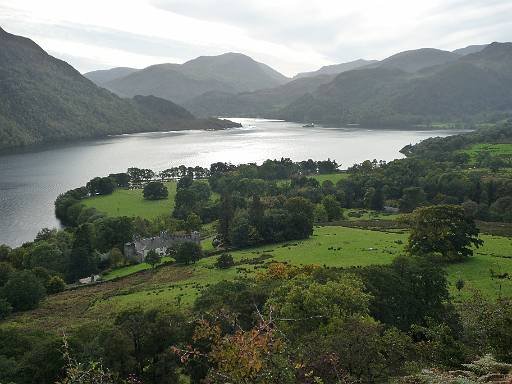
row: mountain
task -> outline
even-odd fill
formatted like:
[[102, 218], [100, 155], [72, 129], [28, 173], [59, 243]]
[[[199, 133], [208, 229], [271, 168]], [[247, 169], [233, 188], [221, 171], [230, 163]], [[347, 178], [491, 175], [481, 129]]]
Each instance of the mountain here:
[[[404, 76], [433, 67], [447, 64], [458, 60], [460, 56], [451, 52], [428, 48], [400, 52], [381, 61], [374, 61], [358, 60], [353, 62], [324, 67], [317, 71], [299, 74], [291, 81], [283, 85], [273, 88], [235, 94], [229, 90], [209, 92], [185, 101], [184, 105], [194, 113], [200, 116], [240, 116], [281, 117], [291, 118], [295, 115], [301, 122], [303, 118], [300, 109], [301, 103], [319, 90], [321, 86], [333, 81], [338, 75], [343, 79], [365, 82], [367, 74], [373, 79], [373, 72], [365, 71], [362, 76], [354, 72], [373, 69], [378, 70], [374, 74], [383, 74], [398, 70], [402, 72], [400, 76]], [[365, 90], [352, 82], [348, 88], [352, 93], [352, 97], [347, 94], [347, 98], [357, 100], [357, 95]], [[316, 116], [315, 121], [329, 121], [331, 112], [320, 107], [317, 111], [322, 111], [323, 116]], [[359, 101], [361, 106], [373, 99], [377, 95], [369, 93], [367, 97]], [[377, 76], [374, 80], [379, 85], [381, 79]], [[286, 109], [289, 104], [291, 109]]]
[[453, 51], [452, 52], [461, 56], [464, 56], [469, 54], [476, 53], [482, 51], [486, 46], [487, 48], [487, 44], [483, 44], [485, 45], [471, 45], [464, 48], [460, 48]]
[[293, 101], [307, 93], [315, 91], [320, 85], [328, 83], [334, 79], [336, 75], [318, 75], [311, 77], [305, 77], [296, 79], [277, 87], [260, 90], [253, 92], [247, 92], [235, 94], [227, 92], [211, 91], [195, 97], [184, 103], [184, 106], [197, 116], [262, 116], [271, 117], [274, 112], [286, 106]]
[[374, 67], [400, 69], [407, 72], [416, 72], [422, 69], [455, 61], [461, 56], [451, 52], [432, 48], [420, 48], [422, 49], [411, 50], [398, 53], [387, 58], [379, 62], [367, 66], [366, 68], [376, 68]]
[[258, 62], [247, 56], [237, 53], [228, 53], [217, 56], [202, 56], [182, 64], [164, 64], [154, 65], [128, 75], [100, 84], [120, 96], [129, 97], [137, 95], [152, 95], [167, 99], [177, 103], [181, 103], [207, 92], [226, 92], [231, 93], [248, 92], [266, 88], [271, 88], [286, 83], [289, 79], [266, 65]]
[[182, 108], [167, 101], [146, 100], [142, 99], [125, 100], [96, 85], [84, 77], [70, 65], [49, 55], [30, 39], [10, 34], [0, 28], [0, 150], [34, 144], [104, 136], [105, 135], [169, 129], [175, 121], [178, 128], [186, 121], [186, 128], [216, 128], [223, 124], [231, 126], [231, 122], [213, 122], [202, 120], [197, 120]]
[[436, 60], [437, 64], [413, 73], [408, 72], [419, 67], [410, 60], [402, 61], [399, 69], [389, 65], [361, 69], [340, 74], [332, 82], [319, 86], [317, 90], [296, 100], [278, 112], [277, 117], [289, 120], [306, 122], [312, 121], [333, 124], [357, 123], [369, 125], [399, 125], [426, 124], [434, 122], [459, 122], [484, 121], [510, 115], [512, 111], [512, 43], [493, 43], [486, 47], [482, 51], [464, 56], [454, 60], [448, 55], [436, 53], [430, 57], [442, 57], [449, 59], [443, 64]]
[[319, 75], [336, 75], [348, 71], [356, 69], [372, 64], [377, 63], [377, 60], [369, 60], [360, 59], [353, 61], [339, 64], [324, 66], [319, 69], [320, 70], [309, 72], [304, 72], [296, 74], [293, 79], [296, 79], [306, 77], [313, 77]]
[[94, 82], [96, 84], [101, 86], [103, 84], [116, 79], [127, 76], [140, 70], [138, 69], [126, 67], [118, 67], [106, 70], [98, 70], [89, 72], [84, 74], [83, 76]]

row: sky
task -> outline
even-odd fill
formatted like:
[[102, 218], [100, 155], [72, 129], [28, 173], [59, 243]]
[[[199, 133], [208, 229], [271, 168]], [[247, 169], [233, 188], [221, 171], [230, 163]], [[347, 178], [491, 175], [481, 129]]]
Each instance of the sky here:
[[286, 75], [292, 76], [298, 72], [315, 70], [325, 65], [350, 61], [360, 58], [379, 60], [403, 50], [428, 47], [451, 50], [469, 45], [512, 40], [512, 0], [397, 0], [356, 0], [72, 0], [0, 0], [0, 26], [8, 32], [29, 37], [51, 54], [68, 62], [81, 72], [123, 66], [139, 68], [163, 62], [181, 63], [201, 55], [215, 55], [227, 52], [241, 52], [269, 65]]

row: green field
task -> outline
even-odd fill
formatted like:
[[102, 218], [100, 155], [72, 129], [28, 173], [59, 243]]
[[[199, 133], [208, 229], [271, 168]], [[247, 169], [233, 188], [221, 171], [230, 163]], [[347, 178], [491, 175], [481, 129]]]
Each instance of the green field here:
[[[407, 233], [403, 231], [384, 232], [332, 226], [333, 227], [316, 227], [313, 236], [306, 240], [271, 245], [231, 252], [238, 265], [227, 270], [218, 270], [213, 265], [217, 257], [204, 258], [194, 265], [186, 266], [163, 266], [154, 271], [144, 269], [149, 267], [145, 264], [118, 269], [109, 274], [108, 278], [130, 275], [124, 278], [97, 285], [64, 292], [60, 294], [49, 296], [37, 310], [18, 314], [6, 324], [21, 326], [52, 327], [56, 329], [96, 321], [100, 318], [110, 318], [116, 312], [124, 308], [135, 306], [168, 308], [190, 305], [205, 286], [224, 280], [231, 280], [237, 277], [250, 276], [257, 272], [261, 265], [274, 261], [287, 262], [297, 265], [311, 265], [343, 267], [390, 263], [394, 258], [402, 253], [407, 239]], [[484, 246], [477, 250], [474, 257], [466, 262], [448, 266], [447, 271], [452, 293], [455, 298], [462, 294], [466, 294], [472, 288], [480, 289], [486, 296], [512, 295], [512, 280], [491, 278], [490, 268], [495, 271], [495, 275], [512, 274], [512, 238], [483, 235]], [[452, 284], [459, 279], [465, 280], [465, 288], [459, 293]], [[249, 260], [261, 257], [266, 254], [261, 264], [251, 264]]]
[[176, 182], [164, 182], [168, 189], [169, 193], [168, 199], [153, 201], [144, 200], [142, 189], [120, 189], [116, 190], [110, 195], [93, 197], [82, 200], [83, 204], [89, 207], [93, 207], [108, 216], [115, 217], [119, 216], [140, 217], [148, 219], [152, 219], [163, 214], [170, 214], [174, 208], [174, 201], [176, 193]]
[[470, 157], [470, 161], [475, 162], [479, 153], [484, 152], [489, 152], [493, 157], [512, 158], [512, 144], [508, 143], [503, 144], [475, 144], [470, 147], [460, 152], [467, 153]]
[[313, 178], [317, 180], [321, 183], [322, 183], [327, 180], [329, 180], [335, 184], [340, 180], [346, 179], [349, 175], [348, 173], [344, 172], [338, 172], [340, 173], [326, 174], [316, 175], [310, 176]]

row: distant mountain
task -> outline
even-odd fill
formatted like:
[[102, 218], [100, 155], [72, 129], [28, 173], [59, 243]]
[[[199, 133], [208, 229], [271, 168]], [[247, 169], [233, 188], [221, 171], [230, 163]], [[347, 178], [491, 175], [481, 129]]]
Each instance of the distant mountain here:
[[127, 76], [140, 70], [139, 69], [124, 67], [119, 67], [106, 70], [99, 70], [88, 72], [82, 75], [95, 83], [95, 84], [100, 85], [119, 78]]
[[484, 69], [493, 71], [507, 77], [512, 77], [512, 43], [499, 43], [495, 42], [488, 45], [481, 51], [464, 56], [460, 61], [470, 63]]
[[339, 64], [324, 66], [319, 69], [320, 70], [309, 72], [304, 72], [296, 74], [293, 79], [296, 79], [306, 77], [313, 77], [319, 75], [336, 75], [348, 71], [360, 68], [368, 65], [373, 64], [379, 62], [376, 60], [369, 60], [360, 59], [353, 61]]
[[274, 88], [269, 88], [252, 92], [234, 93], [214, 91], [208, 92], [191, 99], [184, 103], [184, 106], [197, 116], [260, 116], [271, 117], [273, 113], [286, 106], [293, 101], [307, 93], [314, 92], [320, 85], [328, 83], [334, 79], [336, 75], [319, 75], [312, 77], [305, 77], [296, 79]]
[[[278, 112], [277, 116], [285, 119], [297, 121], [310, 121], [339, 124], [348, 123], [357, 123], [371, 125], [407, 125], [420, 123], [425, 124], [435, 122], [487, 120], [510, 115], [512, 111], [512, 44], [493, 43], [476, 53], [466, 55], [455, 60], [451, 56], [444, 53], [428, 51], [429, 63], [434, 65], [423, 69], [416, 60], [400, 61], [400, 69], [396, 68], [397, 55], [391, 60], [386, 59], [389, 65], [381, 65], [340, 74], [332, 82], [320, 86], [314, 93], [303, 96]], [[411, 74], [413, 69], [421, 71]]]
[[464, 56], [470, 54], [479, 52], [483, 50], [489, 44], [486, 44], [482, 45], [471, 45], [464, 48], [460, 48], [453, 51], [452, 52], [461, 56]]
[[[278, 117], [308, 121], [314, 117], [309, 115], [309, 108], [305, 105], [316, 95], [323, 94], [331, 81], [334, 88], [341, 80], [347, 94], [342, 97], [344, 103], [350, 103], [357, 100], [358, 108], [362, 108], [377, 98], [384, 90], [380, 87], [388, 88], [400, 83], [399, 79], [406, 79], [412, 76], [424, 76], [421, 71], [427, 71], [432, 68], [442, 67], [461, 59], [460, 55], [451, 52], [429, 48], [399, 52], [381, 61], [372, 61], [358, 60], [354, 62], [331, 66], [323, 67], [319, 71], [300, 74], [292, 81], [277, 87], [250, 92], [246, 92], [234, 94], [231, 90], [208, 92], [188, 100], [183, 104], [194, 113], [200, 116], [216, 115], [221, 116], [245, 116]], [[328, 101], [327, 96], [322, 99], [323, 107], [317, 107], [318, 116], [314, 116], [316, 121], [328, 121], [336, 119], [327, 104], [334, 103], [333, 108], [338, 110], [334, 115], [340, 114], [335, 99]], [[394, 81], [389, 80], [389, 74], [395, 74]], [[350, 119], [358, 120], [358, 116], [351, 116]], [[361, 99], [357, 95], [365, 95]], [[333, 97], [341, 95], [337, 93]], [[379, 102], [385, 103], [385, 99]]]
[[366, 68], [376, 68], [374, 67], [399, 69], [408, 72], [416, 72], [422, 69], [455, 61], [461, 56], [451, 52], [432, 48], [420, 48], [422, 49], [411, 50], [398, 53], [387, 58], [379, 62], [367, 66]]
[[231, 93], [248, 92], [266, 88], [271, 88], [286, 83], [289, 79], [266, 65], [258, 62], [247, 56], [236, 53], [228, 53], [218, 56], [202, 56], [182, 64], [166, 64], [154, 65], [126, 76], [102, 83], [104, 87], [121, 96], [130, 97], [137, 95], [153, 95], [179, 103], [186, 101], [207, 92], [227, 92]]
[[186, 128], [216, 128], [220, 125], [232, 126], [231, 122], [213, 122], [197, 120], [182, 108], [164, 100], [142, 99], [128, 100], [122, 99], [106, 90], [98, 87], [65, 62], [52, 57], [32, 41], [26, 38], [10, 34], [0, 28], [0, 150], [33, 144], [103, 136], [111, 134], [116, 134], [169, 129], [175, 121], [178, 128], [186, 121]]

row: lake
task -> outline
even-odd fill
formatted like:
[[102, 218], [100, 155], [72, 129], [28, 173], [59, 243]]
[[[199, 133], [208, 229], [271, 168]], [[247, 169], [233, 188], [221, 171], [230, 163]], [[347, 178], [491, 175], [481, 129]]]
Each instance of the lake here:
[[361, 128], [305, 128], [295, 123], [257, 119], [231, 119], [243, 124], [242, 128], [219, 131], [188, 131], [124, 135], [52, 147], [30, 152], [0, 156], [0, 243], [16, 246], [32, 239], [42, 227], [59, 227], [53, 211], [53, 202], [60, 193], [83, 185], [93, 177], [107, 175], [113, 172], [122, 172], [131, 166], [152, 169], [156, 171], [179, 165], [208, 167], [213, 162], [222, 161], [236, 163], [261, 162], [268, 158], [288, 157], [297, 161], [310, 159], [319, 160], [331, 158], [342, 164], [344, 168], [367, 159], [390, 160], [403, 157], [398, 151], [404, 146], [434, 136], [447, 136], [461, 131], [370, 130]]

